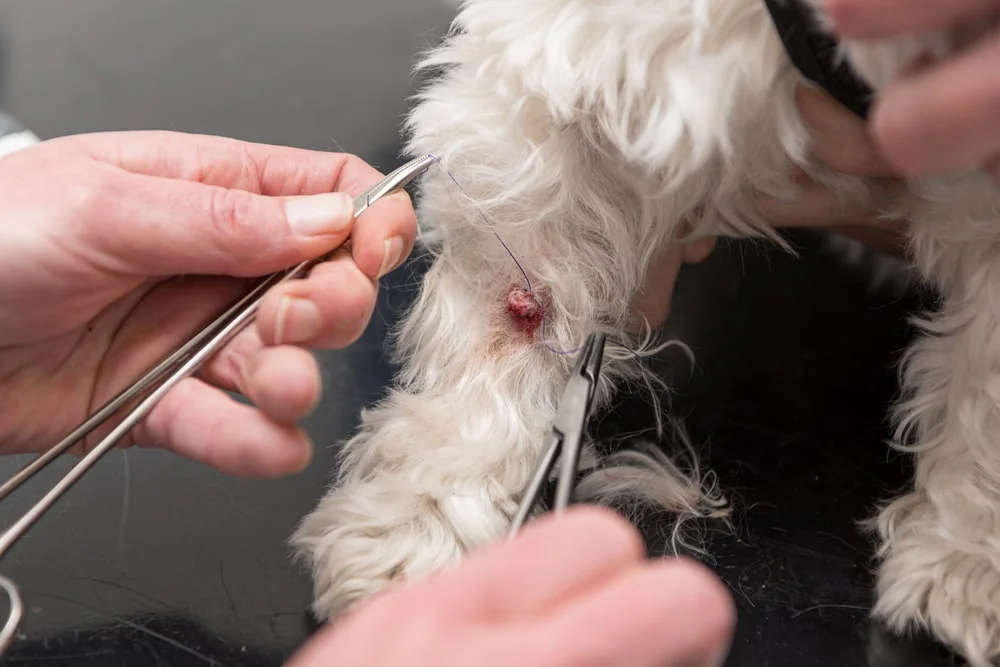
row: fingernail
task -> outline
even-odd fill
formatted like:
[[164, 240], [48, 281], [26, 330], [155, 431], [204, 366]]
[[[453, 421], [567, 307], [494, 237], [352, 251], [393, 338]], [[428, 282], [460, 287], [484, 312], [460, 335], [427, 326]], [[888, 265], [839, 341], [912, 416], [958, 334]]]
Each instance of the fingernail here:
[[354, 203], [352, 198], [344, 193], [328, 193], [324, 194], [292, 198], [286, 201], [285, 207], [287, 219], [293, 231], [301, 236], [312, 237], [336, 234], [345, 230], [353, 220]]
[[384, 241], [384, 254], [377, 278], [381, 278], [394, 268], [401, 258], [403, 250], [403, 240], [398, 235]]
[[276, 344], [303, 343], [318, 336], [321, 328], [321, 315], [316, 305], [309, 300], [291, 297], [285, 297], [280, 301], [277, 317], [275, 340]]

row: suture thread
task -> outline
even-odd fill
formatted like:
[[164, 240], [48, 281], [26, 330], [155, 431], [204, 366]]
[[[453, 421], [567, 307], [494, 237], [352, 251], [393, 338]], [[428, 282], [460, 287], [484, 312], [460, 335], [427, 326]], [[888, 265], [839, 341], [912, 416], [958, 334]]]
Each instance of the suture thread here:
[[555, 354], [564, 355], [571, 355], [580, 352], [583, 348], [582, 346], [569, 351], [557, 350], [546, 341], [547, 321], [547, 312], [542, 302], [535, 294], [529, 277], [523, 266], [507, 244], [496, 230], [495, 226], [488, 218], [483, 210], [476, 205], [473, 199], [450, 171], [442, 167], [444, 171], [457, 188], [472, 204], [479, 215], [491, 230], [493, 234], [517, 267], [524, 279], [527, 292], [535, 298], [542, 311], [542, 323], [541, 327], [542, 339], [542, 345]]
[[[507, 244], [496, 230], [495, 226], [485, 213], [475, 202], [450, 171], [442, 166], [442, 169], [456, 187], [470, 202], [475, 210], [491, 230], [493, 234], [514, 263], [524, 279], [527, 292], [535, 298], [542, 311], [541, 338], [543, 347], [556, 354], [566, 356], [576, 354], [583, 350], [583, 346], [568, 351], [556, 349], [546, 341], [547, 323], [547, 312], [541, 300], [535, 294], [529, 276], [521, 263]], [[621, 347], [636, 358], [640, 356], [638, 352], [623, 345]], [[442, 164], [435, 154], [435, 159], [438, 165]]]

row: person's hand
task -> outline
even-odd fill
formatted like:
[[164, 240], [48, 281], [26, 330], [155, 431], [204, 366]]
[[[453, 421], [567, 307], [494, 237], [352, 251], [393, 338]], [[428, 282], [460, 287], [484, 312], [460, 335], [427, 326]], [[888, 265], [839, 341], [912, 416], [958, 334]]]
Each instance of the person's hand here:
[[632, 329], [643, 334], [647, 327], [655, 329], [663, 324], [668, 318], [677, 281], [684, 265], [700, 263], [709, 257], [717, 244], [717, 239], [713, 237], [702, 237], [695, 240], [677, 240], [668, 244], [651, 261], [642, 286], [631, 305], [635, 314]]
[[622, 519], [605, 510], [576, 507], [557, 520], [547, 516], [526, 527], [517, 538], [471, 554], [462, 566], [377, 596], [316, 635], [286, 667], [387, 667], [404, 664], [413, 667], [614, 667], [721, 667], [727, 656], [735, 622], [735, 607], [723, 584], [702, 566], [681, 560], [647, 561], [639, 535]]
[[[275, 287], [262, 304], [256, 321], [205, 366], [199, 376], [180, 383], [133, 433], [125, 444], [158, 445], [235, 475], [279, 476], [299, 471], [310, 461], [311, 443], [296, 423], [313, 409], [321, 392], [320, 370], [306, 348], [341, 348], [357, 339], [373, 313], [378, 278], [399, 265], [411, 250], [416, 231], [415, 213], [405, 193], [377, 203], [353, 225], [353, 198], [382, 177], [374, 168], [351, 156], [252, 144], [227, 139], [158, 132], [80, 135], [50, 141], [0, 159], [0, 453], [39, 451], [53, 444], [95, 409], [135, 379], [246, 291], [251, 280], [336, 249], [350, 237], [352, 243], [306, 278]], [[223, 390], [245, 395], [254, 406], [232, 400]]]
[[916, 68], [882, 92], [872, 114], [873, 132], [881, 151], [896, 168], [911, 177], [924, 176], [988, 166], [1000, 181], [1000, 7], [999, 0], [825, 0], [827, 10], [839, 34], [845, 37], [858, 39], [881, 38], [952, 28], [959, 25], [978, 25], [977, 29], [992, 27], [984, 38], [976, 40], [962, 52], [942, 63]]
[[813, 182], [803, 175], [799, 175], [800, 195], [790, 202], [762, 195], [757, 198], [756, 205], [763, 216], [777, 229], [805, 228], [821, 229], [857, 240], [882, 253], [897, 256], [905, 255], [905, 236], [908, 226], [906, 222], [885, 220], [881, 213], [905, 186], [904, 178], [885, 158], [873, 140], [867, 123], [822, 90], [810, 85], [802, 85], [796, 92], [797, 107], [812, 137], [812, 158], [835, 172], [865, 179], [871, 196], [864, 204], [845, 202], [842, 197], [822, 184]]
[[[887, 163], [872, 140], [866, 123], [823, 91], [812, 86], [802, 86], [797, 91], [797, 106], [813, 137], [812, 158], [837, 172], [867, 179], [871, 199], [863, 205], [845, 203], [842, 198], [825, 186], [798, 174], [800, 194], [792, 202], [760, 194], [754, 202], [762, 216], [776, 229], [806, 228], [821, 229], [857, 240], [882, 253], [897, 256], [905, 254], [906, 222], [885, 221], [879, 213], [904, 184], [900, 174]], [[706, 259], [714, 249], [714, 239], [704, 237], [691, 241], [676, 241], [668, 245], [651, 264], [642, 288], [633, 305], [638, 315], [634, 328], [641, 331], [645, 326], [658, 327], [667, 319], [676, 282], [685, 264], [697, 263]]]

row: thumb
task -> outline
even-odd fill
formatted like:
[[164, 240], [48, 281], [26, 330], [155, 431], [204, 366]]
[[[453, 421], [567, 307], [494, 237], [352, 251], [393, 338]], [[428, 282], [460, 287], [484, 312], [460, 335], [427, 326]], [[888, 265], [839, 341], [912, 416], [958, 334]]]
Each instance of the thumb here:
[[319, 256], [343, 244], [350, 237], [354, 216], [354, 201], [348, 194], [339, 192], [306, 196], [270, 197], [242, 190], [135, 174], [123, 174], [113, 190], [116, 199], [102, 202], [101, 210], [80, 221], [96, 239], [89, 245], [122, 272], [147, 276], [202, 274], [254, 277], [288, 268], [304, 260]]

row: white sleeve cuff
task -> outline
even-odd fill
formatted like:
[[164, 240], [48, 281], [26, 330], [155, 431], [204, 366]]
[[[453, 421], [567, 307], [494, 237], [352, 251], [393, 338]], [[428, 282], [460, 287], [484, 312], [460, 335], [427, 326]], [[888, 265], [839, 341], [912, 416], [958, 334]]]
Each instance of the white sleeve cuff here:
[[35, 145], [41, 141], [35, 134], [27, 130], [17, 132], [0, 136], [0, 158], [4, 157], [14, 152]]
[[40, 142], [39, 137], [29, 130], [15, 117], [7, 113], [0, 111], [0, 158], [14, 152], [34, 145]]

